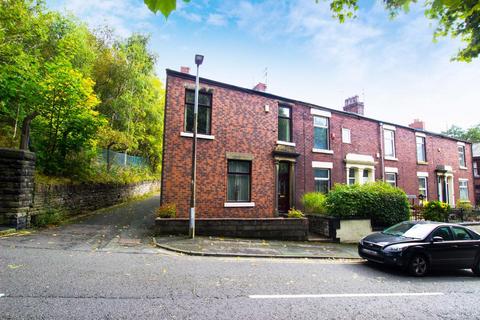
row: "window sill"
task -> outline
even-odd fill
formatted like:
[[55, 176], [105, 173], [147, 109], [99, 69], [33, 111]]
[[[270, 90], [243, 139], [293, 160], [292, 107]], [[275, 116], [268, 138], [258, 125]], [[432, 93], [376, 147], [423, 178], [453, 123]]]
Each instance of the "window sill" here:
[[292, 142], [279, 141], [275, 142], [280, 145], [283, 145], [295, 147], [296, 145], [296, 144]]
[[[214, 140], [215, 138], [216, 137], [212, 135], [198, 134], [197, 132], [197, 138], [202, 139], [210, 140]], [[184, 137], [188, 137], [193, 138], [193, 133], [189, 132], [182, 132], [181, 131], [180, 136]]]
[[334, 153], [333, 150], [323, 149], [318, 149], [314, 148], [313, 147], [312, 152], [317, 153], [332, 154]]
[[417, 165], [428, 165], [428, 162], [421, 161], [417, 161]]
[[229, 207], [233, 208], [244, 207], [255, 207], [255, 203], [253, 202], [225, 202], [224, 205], [224, 207], [228, 208]]
[[459, 169], [464, 170], [468, 170], [468, 167], [460, 166]]
[[386, 156], [384, 158], [385, 160], [394, 161], [398, 161], [398, 158], [394, 157]]

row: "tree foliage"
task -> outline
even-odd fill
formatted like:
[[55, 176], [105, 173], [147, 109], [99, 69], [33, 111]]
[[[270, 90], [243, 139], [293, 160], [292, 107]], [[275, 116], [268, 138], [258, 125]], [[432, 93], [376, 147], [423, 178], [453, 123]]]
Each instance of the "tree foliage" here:
[[27, 137], [31, 121], [31, 139], [23, 144], [37, 152], [37, 167], [44, 173], [51, 175], [74, 176], [90, 170], [98, 147], [106, 147], [145, 157], [153, 171], [158, 170], [161, 156], [164, 87], [154, 72], [156, 57], [147, 49], [149, 37], [141, 35], [133, 35], [126, 39], [116, 39], [111, 31], [92, 32], [82, 23], [73, 17], [46, 10], [42, 1], [26, 0], [8, 0], [0, 2], [0, 146], [18, 147], [21, 123], [28, 127], [22, 131]]
[[477, 126], [473, 126], [467, 129], [464, 129], [458, 126], [454, 125], [453, 125], [447, 130], [442, 132], [442, 134], [452, 137], [457, 139], [464, 140], [474, 143], [480, 143], [480, 124], [475, 125]]
[[[425, 16], [430, 19], [437, 22], [437, 26], [434, 32], [434, 38], [449, 36], [462, 40], [466, 45], [457, 54], [453, 59], [455, 60], [469, 62], [473, 59], [478, 57], [480, 53], [480, 1], [476, 0], [422, 0]], [[330, 3], [330, 8], [334, 16], [342, 23], [348, 19], [355, 18], [361, 4], [361, 0], [322, 0]], [[411, 5], [421, 1], [415, 0], [383, 0], [385, 8], [393, 19], [401, 12], [408, 12]], [[177, 0], [144, 0], [144, 2], [151, 11], [155, 13], [160, 12], [166, 17], [175, 9]], [[190, 0], [182, 0], [186, 3]], [[314, 0], [318, 3], [321, 0]]]

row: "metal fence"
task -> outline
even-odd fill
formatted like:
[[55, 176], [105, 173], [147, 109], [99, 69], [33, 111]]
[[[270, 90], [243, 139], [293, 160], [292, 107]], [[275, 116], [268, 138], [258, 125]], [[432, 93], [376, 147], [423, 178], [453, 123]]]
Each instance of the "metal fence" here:
[[[464, 209], [460, 209], [454, 208], [448, 215], [445, 222], [459, 222], [476, 221], [480, 221], [480, 210], [476, 209], [475, 210], [465, 211]], [[413, 220], [424, 220], [423, 214], [419, 208], [411, 208], [411, 212], [410, 219]]]
[[[149, 165], [145, 158], [137, 156], [129, 155], [126, 153], [117, 152], [110, 150], [109, 154], [111, 166], [136, 167], [145, 167]], [[108, 153], [107, 149], [99, 149], [97, 155], [98, 153], [98, 161], [102, 162], [106, 164], [108, 160]]]

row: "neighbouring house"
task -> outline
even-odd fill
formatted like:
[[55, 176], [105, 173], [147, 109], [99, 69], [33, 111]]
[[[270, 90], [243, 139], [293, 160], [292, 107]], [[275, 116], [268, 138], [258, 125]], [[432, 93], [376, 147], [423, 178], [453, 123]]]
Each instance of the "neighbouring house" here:
[[480, 143], [476, 143], [472, 145], [473, 163], [473, 171], [474, 179], [475, 197], [475, 201], [478, 207], [479, 204], [480, 206]]
[[[376, 180], [382, 180], [404, 189], [413, 202], [418, 202], [421, 194], [428, 200], [441, 200], [454, 206], [460, 199], [474, 202], [472, 160], [472, 147], [470, 143], [426, 131], [422, 121], [416, 120], [408, 127], [364, 117], [364, 104], [356, 97], [347, 99], [342, 110], [332, 109], [267, 93], [264, 83], [248, 89], [212, 80], [200, 78], [197, 159], [197, 218], [267, 218], [282, 215], [291, 207], [302, 208], [300, 200], [304, 193], [312, 191], [327, 192], [336, 183], [363, 183]], [[161, 203], [176, 203], [178, 217], [188, 217], [191, 189], [193, 112], [195, 77], [185, 72], [167, 70], [167, 78]]]

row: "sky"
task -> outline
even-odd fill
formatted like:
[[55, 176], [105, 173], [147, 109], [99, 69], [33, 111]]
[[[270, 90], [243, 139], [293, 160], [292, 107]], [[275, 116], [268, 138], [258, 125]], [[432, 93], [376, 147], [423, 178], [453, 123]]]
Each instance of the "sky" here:
[[191, 0], [188, 4], [178, 1], [177, 8], [168, 19], [150, 12], [141, 0], [47, 0], [48, 8], [77, 16], [92, 28], [109, 25], [119, 37], [127, 37], [133, 33], [151, 34], [151, 50], [158, 56], [157, 75], [165, 81], [165, 68], [179, 70], [181, 66], [195, 67], [194, 57], [197, 53], [206, 56], [199, 72], [203, 77], [251, 89], [258, 82], [267, 82], [267, 92], [335, 109], [341, 109], [346, 98], [356, 95], [365, 103], [365, 116], [406, 126], [417, 118], [425, 121], [427, 130], [439, 132], [454, 124], [466, 128], [480, 124], [480, 58], [470, 63], [452, 62], [451, 59], [462, 45], [459, 40], [443, 38], [433, 42], [435, 22], [425, 18], [421, 5], [413, 6], [408, 14], [401, 14], [392, 21], [379, 1], [361, 0], [357, 18], [341, 24], [333, 18], [326, 1], [304, 0], [267, 0], [263, 1], [241, 0]]

